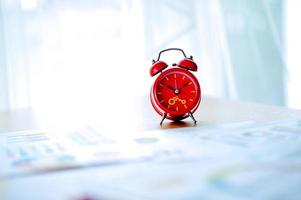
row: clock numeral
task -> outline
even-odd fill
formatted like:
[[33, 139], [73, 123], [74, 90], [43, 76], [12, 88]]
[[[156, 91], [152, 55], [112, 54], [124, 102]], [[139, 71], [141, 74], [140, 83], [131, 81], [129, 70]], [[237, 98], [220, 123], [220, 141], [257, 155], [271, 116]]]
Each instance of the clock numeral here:
[[165, 77], [166, 80], [169, 80], [168, 77]]
[[195, 93], [197, 91], [192, 90], [191, 93]]
[[187, 106], [184, 104], [185, 109], [187, 109]]
[[182, 79], [183, 80], [187, 77], [183, 76]]
[[178, 107], [176, 107], [177, 112], [178, 111]]
[[176, 74], [174, 74], [174, 78], [176, 79]]
[[188, 99], [192, 102], [193, 102], [193, 99]]
[[164, 99], [159, 102], [162, 103], [165, 101], [165, 100]]

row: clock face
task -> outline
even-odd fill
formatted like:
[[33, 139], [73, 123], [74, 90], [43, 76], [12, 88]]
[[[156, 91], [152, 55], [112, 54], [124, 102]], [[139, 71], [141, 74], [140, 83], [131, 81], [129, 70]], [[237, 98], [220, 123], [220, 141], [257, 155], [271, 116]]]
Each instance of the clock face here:
[[[184, 69], [178, 68], [172, 68], [161, 73], [154, 83], [152, 92], [153, 98], [158, 107], [161, 112], [165, 112], [173, 116], [179, 116], [184, 115], [190, 112], [194, 112], [198, 105], [199, 105], [201, 92], [199, 84], [197, 80], [193, 74], [188, 71]], [[155, 108], [158, 111], [159, 110]]]

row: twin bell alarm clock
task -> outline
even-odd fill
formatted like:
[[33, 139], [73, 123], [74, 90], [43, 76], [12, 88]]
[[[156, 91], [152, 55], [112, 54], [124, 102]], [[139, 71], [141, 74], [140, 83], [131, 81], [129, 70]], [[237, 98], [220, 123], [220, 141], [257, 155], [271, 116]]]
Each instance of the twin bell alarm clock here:
[[[184, 119], [190, 116], [193, 121], [196, 125], [196, 121], [193, 115], [200, 103], [201, 99], [201, 90], [200, 85], [196, 77], [191, 73], [197, 71], [197, 65], [193, 60], [193, 56], [187, 57], [185, 53], [182, 49], [176, 48], [171, 48], [160, 51], [157, 60], [153, 60], [152, 66], [150, 70], [150, 74], [152, 77], [157, 76], [153, 84], [151, 89], [150, 96], [151, 103], [153, 107], [158, 114], [162, 116], [161, 125], [166, 118], [175, 121], [179, 121]], [[161, 54], [168, 51], [180, 51], [184, 57], [181, 61], [170, 66], [165, 62], [160, 59]]]

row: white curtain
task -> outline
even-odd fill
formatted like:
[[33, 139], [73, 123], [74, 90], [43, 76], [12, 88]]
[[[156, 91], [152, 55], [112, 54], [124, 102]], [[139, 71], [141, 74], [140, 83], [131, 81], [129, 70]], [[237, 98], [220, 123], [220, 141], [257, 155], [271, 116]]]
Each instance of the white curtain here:
[[[188, 55], [193, 55], [200, 68], [196, 75], [200, 81], [204, 94], [230, 98], [282, 105], [286, 104], [286, 64], [284, 56], [283, 13], [284, 4], [282, 0], [268, 1], [231, 0], [227, 1], [214, 0], [162, 1], [145, 1], [125, 0], [121, 1], [91, 0], [86, 1], [72, 0], [1, 0], [0, 28], [1, 88], [0, 99], [2, 110], [29, 106], [40, 109], [63, 108], [68, 111], [94, 109], [96, 106], [107, 110], [113, 105], [121, 106], [131, 102], [136, 96], [148, 95], [153, 79], [148, 74], [152, 59], [156, 57], [159, 50], [170, 47], [179, 47], [184, 49]], [[163, 58], [171, 63], [177, 62], [181, 55], [168, 54]]]

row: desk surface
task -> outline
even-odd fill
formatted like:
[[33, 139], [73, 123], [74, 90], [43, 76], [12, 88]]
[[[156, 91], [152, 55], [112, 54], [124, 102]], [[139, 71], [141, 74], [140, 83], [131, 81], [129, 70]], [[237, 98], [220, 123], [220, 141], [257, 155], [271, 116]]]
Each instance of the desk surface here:
[[146, 96], [136, 99], [132, 106], [123, 111], [126, 115], [119, 114], [116, 118], [110, 113], [99, 113], [96, 107], [93, 117], [78, 117], [70, 119], [68, 114], [58, 117], [29, 109], [23, 109], [0, 113], [0, 131], [2, 135], [9, 131], [33, 129], [56, 129], [66, 125], [79, 127], [92, 123], [97, 124], [107, 130], [113, 130], [126, 137], [129, 131], [144, 137], [133, 136], [136, 142], [142, 142], [153, 154], [151, 159], [138, 159], [133, 162], [115, 162], [102, 165], [93, 165], [67, 170], [62, 170], [35, 174], [28, 176], [0, 179], [0, 199], [68, 199], [72, 200], [85, 199], [230, 199], [301, 199], [300, 187], [301, 183], [301, 111], [279, 107], [242, 102], [236, 102], [208, 97], [204, 98], [195, 116], [198, 122], [195, 127], [190, 119], [178, 123], [167, 121], [160, 128], [159, 123], [161, 119], [152, 109]]
[[[20, 109], [7, 112], [0, 112], [0, 132], [19, 130], [49, 128], [55, 127], [54, 128], [66, 125], [71, 126], [75, 124], [79, 125], [85, 125], [91, 123], [96, 123], [111, 128], [115, 128], [145, 130], [159, 130], [167, 128], [189, 127], [194, 125], [189, 118], [180, 123], [176, 123], [166, 120], [162, 127], [158, 126], [161, 118], [153, 109], [150, 104], [148, 97], [135, 98], [135, 103], [124, 110], [121, 109], [118, 114], [110, 113], [106, 113], [104, 114], [96, 108], [96, 112], [91, 111], [87, 114], [93, 115], [93, 118], [87, 119], [86, 115], [75, 112], [66, 114], [64, 117], [57, 117], [63, 114], [59, 111], [55, 112], [50, 115], [46, 113], [35, 111], [29, 108]], [[204, 97], [199, 108], [194, 114], [197, 121], [197, 127], [204, 125], [213, 124], [234, 122], [247, 121], [268, 122], [268, 121], [292, 118], [296, 118], [301, 116], [301, 110], [290, 109], [282, 107], [245, 102], [232, 101], [209, 97]], [[78, 118], [72, 118], [71, 120], [67, 117], [77, 114]]]

